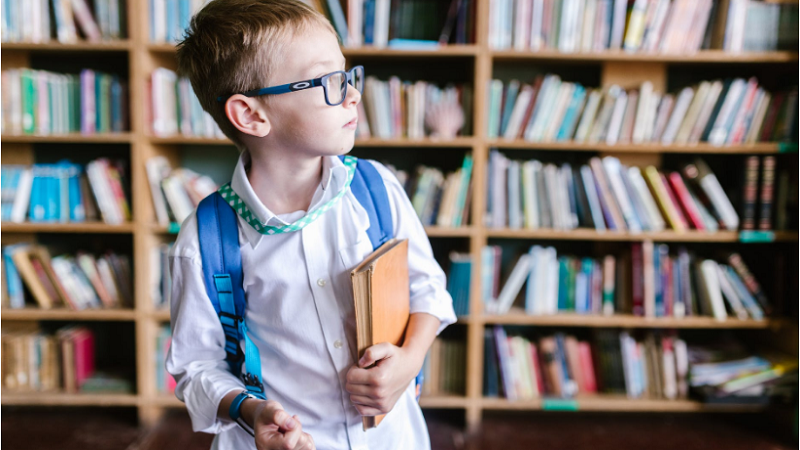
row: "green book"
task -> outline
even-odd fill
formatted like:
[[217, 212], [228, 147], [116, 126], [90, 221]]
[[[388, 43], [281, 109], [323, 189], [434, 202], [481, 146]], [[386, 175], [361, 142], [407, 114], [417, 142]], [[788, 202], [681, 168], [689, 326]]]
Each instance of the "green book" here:
[[558, 257], [559, 269], [559, 279], [558, 302], [558, 310], [563, 311], [568, 310], [568, 300], [569, 282], [570, 278], [569, 273], [569, 267], [571, 266], [569, 258], [565, 256]]
[[567, 310], [575, 312], [575, 299], [576, 275], [580, 268], [580, 261], [574, 258], [570, 258], [569, 261], [568, 270], [569, 278], [568, 282], [567, 305]]
[[452, 226], [456, 227], [460, 227], [461, 225], [464, 209], [466, 207], [465, 203], [472, 171], [473, 163], [472, 155], [467, 154], [464, 159], [461, 172], [461, 180], [456, 207], [455, 215]]
[[23, 133], [28, 134], [33, 134], [35, 130], [35, 107], [37, 100], [36, 96], [35, 83], [34, 79], [35, 75], [34, 71], [27, 69], [23, 69], [20, 76], [21, 86], [22, 108], [22, 125]]

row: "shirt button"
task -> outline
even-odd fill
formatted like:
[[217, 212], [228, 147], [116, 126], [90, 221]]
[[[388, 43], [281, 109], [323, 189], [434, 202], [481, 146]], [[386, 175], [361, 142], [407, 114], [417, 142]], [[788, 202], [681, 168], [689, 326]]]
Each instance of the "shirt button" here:
[[342, 347], [343, 345], [342, 341], [338, 340], [337, 339], [334, 343], [334, 347], [338, 349]]
[[325, 280], [321, 278], [317, 280], [317, 282], [318, 286], [323, 287], [326, 285], [326, 280]]

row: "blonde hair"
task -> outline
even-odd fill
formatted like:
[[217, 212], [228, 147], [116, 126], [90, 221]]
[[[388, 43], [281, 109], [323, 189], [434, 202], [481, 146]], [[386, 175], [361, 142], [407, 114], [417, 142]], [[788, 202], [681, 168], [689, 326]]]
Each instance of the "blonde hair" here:
[[233, 126], [225, 115], [224, 102], [218, 102], [216, 98], [268, 86], [276, 65], [284, 59], [286, 44], [297, 34], [317, 24], [337, 36], [334, 28], [324, 16], [299, 0], [213, 0], [200, 10], [192, 19], [183, 41], [178, 44], [177, 51], [178, 70], [181, 75], [188, 77], [203, 109], [211, 115], [225, 135], [242, 150], [243, 146], [238, 129]]

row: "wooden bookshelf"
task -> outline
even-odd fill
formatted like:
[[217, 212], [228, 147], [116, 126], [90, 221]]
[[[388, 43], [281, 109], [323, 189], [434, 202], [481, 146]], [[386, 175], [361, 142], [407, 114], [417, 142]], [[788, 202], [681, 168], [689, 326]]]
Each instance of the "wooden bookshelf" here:
[[[598, 86], [619, 85], [630, 88], [650, 79], [656, 89], [665, 93], [670, 67], [680, 66], [682, 71], [718, 66], [751, 69], [797, 66], [797, 52], [727, 53], [711, 49], [688, 55], [634, 54], [623, 52], [578, 53], [495, 51], [488, 47], [489, 0], [476, 0], [476, 44], [440, 47], [434, 50], [404, 50], [365, 48], [343, 48], [348, 63], [419, 65], [419, 79], [425, 79], [425, 64], [440, 58], [461, 64], [466, 60], [472, 72], [465, 77], [474, 85], [473, 124], [474, 134], [448, 141], [397, 139], [356, 139], [355, 147], [376, 149], [375, 158], [379, 160], [382, 149], [421, 148], [460, 159], [461, 150], [469, 150], [474, 157], [471, 224], [461, 228], [426, 227], [426, 231], [432, 239], [465, 239], [473, 259], [470, 310], [454, 327], [465, 327], [467, 351], [465, 395], [423, 397], [420, 404], [425, 408], [463, 409], [466, 423], [471, 430], [479, 424], [484, 410], [554, 410], [653, 412], [750, 411], [760, 408], [709, 406], [695, 401], [635, 400], [609, 395], [585, 396], [563, 403], [550, 398], [518, 402], [482, 397], [484, 327], [499, 324], [543, 327], [704, 329], [709, 330], [753, 330], [762, 334], [778, 330], [796, 353], [797, 326], [787, 320], [742, 321], [732, 318], [722, 322], [706, 317], [648, 319], [624, 315], [604, 316], [576, 315], [528, 316], [516, 310], [503, 316], [485, 315], [482, 309], [480, 270], [481, 250], [491, 240], [520, 240], [530, 244], [542, 241], [586, 241], [596, 245], [624, 245], [628, 242], [650, 239], [660, 242], [680, 242], [723, 246], [740, 242], [741, 236], [736, 232], [705, 233], [701, 232], [619, 233], [582, 229], [567, 231], [486, 228], [483, 223], [489, 149], [496, 146], [509, 154], [519, 150], [575, 152], [594, 152], [644, 164], [657, 164], [663, 155], [675, 153], [739, 157], [743, 155], [797, 152], [797, 146], [774, 143], [718, 147], [703, 143], [695, 145], [621, 144], [536, 143], [517, 140], [487, 139], [487, 87], [497, 65], [585, 66], [600, 73]], [[174, 166], [179, 166], [184, 146], [233, 146], [228, 140], [178, 136], [158, 137], [151, 134], [145, 111], [146, 82], [156, 67], [176, 68], [174, 44], [150, 44], [148, 9], [146, 0], [126, 1], [129, 38], [125, 41], [69, 44], [47, 43], [41, 44], [1, 43], [3, 68], [29, 67], [33, 56], [86, 56], [127, 58], [127, 73], [120, 73], [129, 80], [131, 132], [99, 135], [1, 136], [4, 163], [29, 163], [35, 160], [36, 147], [42, 144], [91, 144], [92, 149], [107, 145], [129, 148], [133, 222], [117, 225], [100, 223], [32, 224], [1, 223], [0, 229], [8, 240], [37, 239], [40, 234], [63, 233], [66, 240], [81, 234], [132, 235], [135, 304], [133, 310], [0, 310], [2, 321], [85, 321], [118, 324], [133, 322], [135, 337], [135, 359], [124, 363], [136, 368], [135, 395], [4, 392], [2, 405], [137, 407], [141, 423], [150, 424], [159, 418], [165, 408], [184, 407], [174, 396], [158, 393], [155, 376], [155, 340], [160, 326], [169, 320], [169, 310], [155, 309], [150, 294], [150, 251], [157, 245], [174, 239], [178, 226], [157, 226], [144, 162], [155, 155], [166, 156]], [[773, 245], [797, 247], [798, 232], [774, 232]], [[219, 148], [219, 153], [229, 158], [228, 149]]]

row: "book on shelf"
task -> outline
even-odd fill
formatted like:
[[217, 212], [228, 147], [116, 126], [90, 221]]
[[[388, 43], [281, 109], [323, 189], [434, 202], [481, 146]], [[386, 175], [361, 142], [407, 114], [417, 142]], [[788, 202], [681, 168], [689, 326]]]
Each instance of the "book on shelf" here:
[[464, 123], [459, 132], [459, 136], [467, 136], [472, 134], [471, 118], [472, 114], [473, 94], [471, 85], [449, 83], [443, 88], [434, 83], [426, 81], [405, 81], [395, 76], [390, 77], [388, 81], [383, 81], [371, 76], [366, 76], [362, 100], [358, 107], [359, 119], [356, 135], [357, 139], [373, 137], [384, 139], [395, 139], [399, 138], [420, 139], [430, 136], [438, 119], [437, 114], [444, 114], [436, 105], [449, 104], [458, 104], [463, 112]]
[[18, 223], [28, 222], [37, 223], [81, 223], [101, 220], [108, 224], [117, 225], [131, 220], [131, 210], [129, 200], [128, 174], [127, 163], [123, 160], [111, 160], [107, 158], [100, 158], [89, 162], [85, 167], [66, 160], [53, 164], [15, 165], [2, 165], [2, 220]]
[[488, 122], [488, 138], [534, 142], [617, 145], [631, 144], [694, 145], [704, 141], [716, 146], [750, 144], [760, 142], [797, 141], [797, 87], [784, 92], [770, 93], [760, 86], [755, 78], [702, 81], [698, 85], [685, 87], [677, 93], [661, 93], [654, 90], [651, 81], [644, 81], [640, 87], [626, 90], [614, 84], [606, 89], [584, 87], [578, 83], [568, 82], [552, 73], [525, 83], [512, 79], [506, 83], [497, 79], [489, 81]]
[[[408, 265], [408, 240], [389, 239], [350, 272], [354, 296], [358, 357], [362, 358], [367, 349], [377, 344], [387, 342], [398, 346], [402, 344], [410, 312]], [[377, 427], [385, 415], [363, 417], [364, 430]]]
[[405, 170], [399, 170], [390, 164], [386, 165], [395, 175], [407, 194], [420, 220], [424, 226], [460, 227], [468, 225], [469, 221], [472, 196], [473, 176], [473, 159], [471, 154], [466, 154], [463, 160], [461, 167], [455, 171], [446, 174], [437, 168], [425, 166], [418, 166], [411, 177]]
[[73, 133], [80, 133], [86, 135], [123, 132], [128, 129], [128, 84], [117, 75], [86, 69], [81, 70], [79, 74], [66, 74], [26, 68], [2, 70], [2, 107], [3, 111], [2, 130], [3, 134], [26, 135], [47, 135]]
[[152, 73], [146, 87], [146, 121], [150, 127], [150, 131], [157, 137], [167, 137], [178, 135], [189, 137], [198, 137], [222, 139], [227, 139], [209, 113], [204, 111], [187, 77], [178, 77], [175, 72], [165, 68], [157, 68]]
[[372, 46], [380, 48], [425, 49], [434, 49], [441, 45], [456, 44], [464, 44], [475, 42], [474, 33], [476, 0], [451, 0], [447, 1], [431, 0], [420, 1], [404, 0], [354, 0], [347, 2], [347, 19], [337, 0], [316, 0], [305, 3], [316, 3], [318, 9], [328, 16], [340, 37], [343, 45], [349, 47]]
[[797, 25], [798, 5], [746, 0], [617, 0], [498, 0], [491, 3], [489, 10], [489, 47], [500, 50], [556, 51], [566, 53], [586, 53], [608, 51], [623, 51], [633, 53], [691, 54], [705, 49], [721, 49], [728, 52], [757, 51], [796, 50], [798, 39]]
[[153, 355], [156, 374], [156, 390], [162, 394], [173, 394], [176, 386], [175, 378], [166, 370], [166, 360], [171, 342], [171, 329], [169, 324], [164, 324], [159, 327], [156, 337], [155, 346]]
[[453, 395], [464, 396], [466, 389], [466, 364], [466, 342], [462, 340], [437, 338], [430, 347], [423, 364], [422, 370], [424, 381], [422, 392], [422, 397], [433, 397], [443, 395]]
[[449, 272], [447, 278], [447, 292], [452, 296], [454, 310], [457, 316], [468, 316], [470, 309], [470, 288], [472, 264], [472, 256], [468, 253], [451, 252], [449, 255]]
[[574, 168], [568, 162], [559, 165], [532, 160], [521, 162], [508, 159], [502, 152], [492, 149], [489, 157], [484, 225], [491, 228], [572, 230], [585, 227], [602, 233], [607, 230], [633, 233], [662, 231], [666, 229], [683, 232], [689, 229], [712, 232], [722, 229], [738, 230], [739, 216], [713, 172], [701, 158], [695, 158], [693, 162], [683, 165], [681, 171], [660, 171], [651, 165], [643, 169], [623, 165], [618, 158], [611, 156], [589, 158], [589, 164]]
[[148, 0], [149, 22], [149, 38], [151, 43], [175, 43], [183, 39], [184, 32], [189, 26], [191, 18], [211, 0]]
[[168, 160], [161, 156], [155, 156], [146, 161], [146, 170], [152, 198], [158, 224], [166, 226], [174, 222], [180, 224], [193, 212], [201, 200], [218, 189], [217, 185], [210, 177], [199, 174], [187, 168], [172, 168]]
[[645, 242], [632, 244], [629, 252], [597, 258], [561, 254], [553, 247], [535, 245], [517, 259], [513, 266], [506, 269], [507, 276], [503, 279], [495, 274], [501, 273], [502, 251], [499, 246], [484, 247], [481, 276], [484, 281], [484, 308], [487, 314], [507, 314], [515, 305], [529, 315], [536, 316], [563, 314], [596, 315], [630, 314], [640, 317], [671, 317], [708, 316], [722, 322], [732, 316], [739, 320], [760, 320], [772, 312], [771, 304], [758, 283], [738, 253], [731, 253], [723, 262], [700, 257], [681, 246], [671, 253], [668, 245]]
[[64, 44], [78, 43], [81, 39], [91, 42], [118, 40], [125, 37], [127, 17], [124, 1], [118, 0], [51, 0], [13, 1], [9, 0], [2, 3], [2, 42], [50, 43], [55, 38], [57, 42]]
[[24, 289], [28, 291], [38, 307], [44, 309], [63, 307], [73, 310], [131, 307], [133, 303], [132, 287], [133, 283], [131, 265], [128, 256], [110, 252], [97, 256], [80, 250], [74, 255], [64, 254], [52, 257], [49, 250], [44, 246], [33, 244], [15, 244], [2, 247], [4, 286], [7, 290], [3, 292], [3, 308], [16, 309], [26, 308]]
[[161, 243], [151, 248], [150, 253], [150, 263], [149, 261], [151, 288], [150, 291], [153, 302], [153, 306], [158, 310], [169, 310], [172, 285], [172, 281], [169, 264], [169, 253], [174, 243]]

